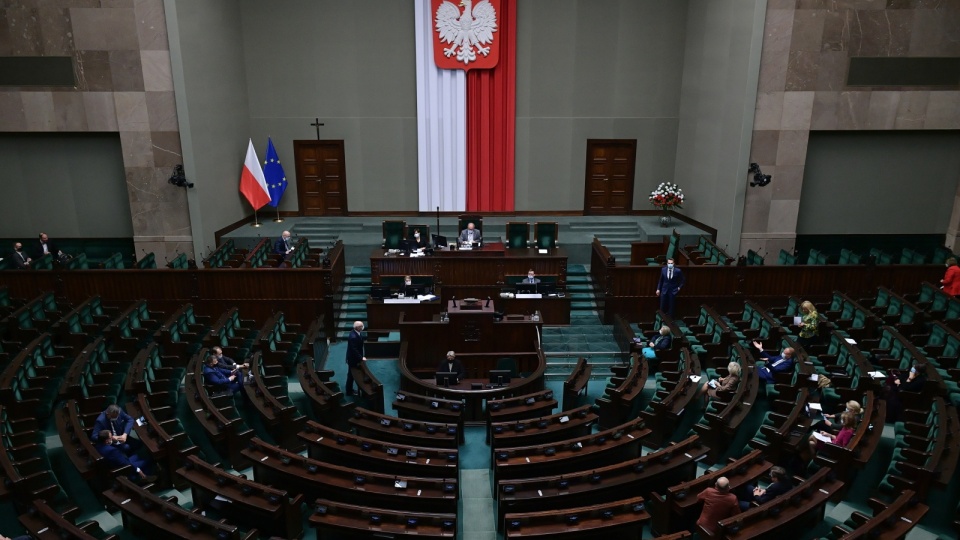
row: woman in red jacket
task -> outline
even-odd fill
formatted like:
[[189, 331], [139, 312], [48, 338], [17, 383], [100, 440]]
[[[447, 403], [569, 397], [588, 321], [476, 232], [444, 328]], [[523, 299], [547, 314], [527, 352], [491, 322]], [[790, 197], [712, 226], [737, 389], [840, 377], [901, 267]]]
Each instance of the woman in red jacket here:
[[954, 296], [960, 295], [960, 266], [958, 266], [956, 258], [951, 257], [946, 260], [947, 269], [944, 277], [941, 281], [943, 291], [947, 294]]

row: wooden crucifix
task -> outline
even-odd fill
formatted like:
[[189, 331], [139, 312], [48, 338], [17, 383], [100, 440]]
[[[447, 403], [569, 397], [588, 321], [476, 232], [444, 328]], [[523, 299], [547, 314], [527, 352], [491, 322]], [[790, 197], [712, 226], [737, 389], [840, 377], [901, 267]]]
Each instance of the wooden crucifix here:
[[325, 124], [319, 122], [319, 118], [316, 118], [314, 123], [309, 124], [317, 129], [316, 130], [317, 140], [320, 140], [320, 136], [319, 127], [324, 126]]

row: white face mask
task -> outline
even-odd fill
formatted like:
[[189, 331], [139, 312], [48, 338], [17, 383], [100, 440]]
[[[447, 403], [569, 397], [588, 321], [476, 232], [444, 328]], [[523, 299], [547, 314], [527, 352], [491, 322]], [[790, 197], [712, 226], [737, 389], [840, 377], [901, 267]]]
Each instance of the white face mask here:
[[418, 239], [420, 238], [420, 234], [419, 233], [415, 233], [414, 236], [417, 240]]
[[534, 279], [534, 274], [528, 274], [528, 278], [532, 279], [533, 277]]
[[409, 280], [406, 280], [405, 283], [405, 285], [409, 285], [408, 286], [412, 284], [413, 283]]
[[672, 269], [674, 268], [674, 264], [670, 263], [668, 263], [667, 266], [668, 269]]

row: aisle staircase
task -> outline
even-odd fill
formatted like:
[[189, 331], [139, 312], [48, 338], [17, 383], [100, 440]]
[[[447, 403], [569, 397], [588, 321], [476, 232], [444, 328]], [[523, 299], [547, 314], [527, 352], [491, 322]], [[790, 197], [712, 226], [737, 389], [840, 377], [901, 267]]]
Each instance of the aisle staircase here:
[[629, 264], [631, 243], [642, 239], [642, 232], [636, 219], [625, 219], [620, 221], [607, 221], [595, 223], [571, 223], [570, 227], [571, 231], [591, 234], [600, 239], [620, 264]]
[[367, 266], [353, 266], [348, 268], [343, 287], [334, 305], [337, 334], [338, 339], [346, 339], [352, 328], [353, 322], [358, 320], [367, 321], [366, 300], [369, 294], [371, 285], [371, 268]]

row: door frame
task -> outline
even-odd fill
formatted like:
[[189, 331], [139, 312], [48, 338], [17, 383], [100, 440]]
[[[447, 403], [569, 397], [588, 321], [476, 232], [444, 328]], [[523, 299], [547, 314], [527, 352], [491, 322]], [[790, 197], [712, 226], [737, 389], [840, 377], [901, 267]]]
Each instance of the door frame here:
[[612, 144], [623, 144], [632, 146], [633, 154], [633, 161], [631, 165], [632, 178], [629, 184], [628, 203], [627, 208], [623, 209], [625, 213], [631, 213], [633, 210], [633, 200], [635, 188], [636, 176], [637, 139], [586, 139], [586, 145], [583, 208], [583, 215], [616, 215], [614, 214], [597, 214], [590, 211], [589, 206], [590, 170], [591, 150], [595, 145]]

